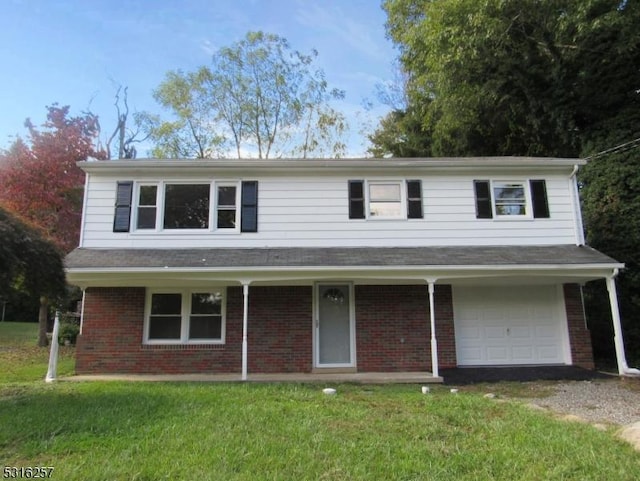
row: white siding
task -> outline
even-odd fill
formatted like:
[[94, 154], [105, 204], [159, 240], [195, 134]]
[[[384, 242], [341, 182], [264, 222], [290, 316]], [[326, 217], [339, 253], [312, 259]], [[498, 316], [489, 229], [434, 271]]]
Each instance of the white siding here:
[[[93, 248], [214, 247], [397, 246], [478, 245], [535, 245], [575, 243], [574, 214], [571, 198], [571, 182], [566, 175], [532, 172], [527, 175], [465, 174], [434, 174], [422, 178], [424, 219], [400, 220], [349, 220], [347, 179], [398, 180], [421, 178], [413, 175], [374, 177], [354, 171], [353, 175], [318, 175], [287, 178], [274, 176], [246, 177], [259, 182], [258, 233], [201, 232], [193, 233], [175, 231], [112, 233], [116, 184], [117, 180], [151, 181], [160, 179], [142, 175], [134, 176], [108, 177], [94, 173], [90, 175], [85, 211], [83, 247]], [[473, 180], [486, 178], [545, 179], [551, 217], [547, 219], [476, 219]], [[162, 179], [172, 181], [238, 181], [238, 178], [173, 177]]]

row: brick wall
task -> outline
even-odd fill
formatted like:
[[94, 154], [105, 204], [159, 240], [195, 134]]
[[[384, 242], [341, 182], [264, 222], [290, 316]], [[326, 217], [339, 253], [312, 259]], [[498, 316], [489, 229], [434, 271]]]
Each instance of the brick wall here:
[[[83, 333], [78, 339], [76, 373], [241, 373], [242, 315], [242, 287], [228, 287], [227, 292], [226, 341], [225, 345], [193, 345], [163, 346], [142, 344], [145, 296], [145, 288], [92, 288], [86, 290]], [[357, 367], [361, 371], [418, 371], [431, 369], [428, 297], [426, 286], [356, 286]], [[248, 372], [310, 372], [312, 368], [312, 286], [275, 286], [271, 287], [251, 287], [249, 293]], [[436, 315], [440, 366], [455, 365], [455, 349], [450, 286], [436, 286]]]
[[96, 373], [164, 373], [171, 374], [200, 372], [211, 373], [241, 372], [242, 301], [240, 289], [228, 289], [226, 339], [226, 345], [157, 346], [142, 345], [144, 320], [145, 288], [91, 288], [86, 290], [83, 325], [83, 334], [78, 337], [76, 352], [76, 370], [77, 374]]
[[[86, 293], [83, 327], [83, 335], [78, 337], [76, 372], [80, 374], [87, 373], [241, 373], [241, 354], [243, 303], [241, 287], [228, 287], [227, 292], [226, 339], [225, 345], [178, 345], [166, 346], [142, 344], [144, 320], [145, 288], [110, 288], [88, 289]], [[312, 287], [252, 287], [249, 292], [248, 367], [249, 372], [309, 372], [312, 365]]]
[[310, 372], [312, 368], [312, 286], [271, 286], [269, 287], [251, 287], [249, 295], [248, 360], [248, 372], [274, 373], [281, 372]]
[[[379, 372], [422, 371], [431, 369], [430, 326], [428, 289], [426, 285], [415, 285], [411, 286], [355, 286], [355, 299], [357, 354], [357, 369], [362, 372]], [[435, 286], [436, 331], [438, 345], [439, 365], [443, 367], [455, 366], [455, 344], [450, 286]]]
[[586, 325], [580, 286], [576, 284], [565, 284], [563, 287], [566, 312], [573, 365], [579, 366], [588, 369], [594, 369], [593, 353], [590, 333]]

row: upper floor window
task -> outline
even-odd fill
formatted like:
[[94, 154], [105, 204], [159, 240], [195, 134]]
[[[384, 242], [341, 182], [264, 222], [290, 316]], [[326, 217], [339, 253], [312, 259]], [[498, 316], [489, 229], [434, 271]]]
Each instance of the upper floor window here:
[[211, 184], [165, 184], [163, 228], [168, 229], [207, 229], [209, 224], [210, 192]]
[[348, 182], [349, 204], [349, 219], [414, 219], [423, 217], [422, 200], [422, 189], [420, 180], [376, 180], [372, 181], [352, 180]]
[[122, 181], [117, 183], [116, 201], [113, 232], [129, 232], [131, 224], [135, 230], [194, 230], [209, 231], [213, 228], [230, 232], [257, 232], [257, 220], [258, 210], [257, 202], [258, 182], [254, 181], [211, 183], [150, 182], [138, 183], [131, 181]]
[[401, 182], [369, 182], [369, 197], [368, 208], [369, 217], [384, 219], [395, 218], [403, 218]]
[[542, 180], [531, 180], [527, 181], [517, 180], [512, 181], [492, 180], [475, 180], [474, 185], [476, 204], [476, 218], [509, 218], [513, 219], [522, 218], [550, 218], [546, 189], [546, 182]]

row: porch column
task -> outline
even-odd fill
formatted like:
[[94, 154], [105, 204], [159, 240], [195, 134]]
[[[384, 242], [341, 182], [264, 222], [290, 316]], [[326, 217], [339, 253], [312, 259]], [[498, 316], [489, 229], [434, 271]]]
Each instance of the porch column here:
[[640, 370], [629, 367], [627, 363], [626, 358], [623, 337], [618, 302], [615, 279], [617, 273], [617, 269], [612, 275], [606, 278], [606, 283], [609, 296], [614, 332], [614, 342], [619, 374], [622, 375], [629, 374], [636, 375], [640, 375]]
[[242, 375], [241, 379], [245, 381], [247, 380], [248, 362], [248, 342], [247, 338], [248, 322], [248, 306], [249, 286], [249, 282], [243, 282], [243, 323], [242, 346]]
[[429, 305], [430, 319], [431, 343], [431, 353], [432, 369], [432, 373], [435, 378], [439, 376], [438, 362], [437, 343], [435, 329], [435, 323], [434, 292], [435, 290], [434, 281], [428, 280]]

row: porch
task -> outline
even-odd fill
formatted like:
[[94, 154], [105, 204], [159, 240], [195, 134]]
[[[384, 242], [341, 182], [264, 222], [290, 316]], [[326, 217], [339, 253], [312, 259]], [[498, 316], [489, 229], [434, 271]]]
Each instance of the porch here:
[[[262, 373], [248, 374], [246, 381], [251, 382], [276, 382], [299, 383], [347, 383], [370, 384], [410, 384], [443, 383], [443, 378], [439, 376], [433, 376], [432, 372], [423, 371], [421, 372], [368, 372], [346, 373]], [[244, 382], [240, 373], [234, 374], [111, 374], [77, 375], [61, 378], [61, 381], [81, 382], [86, 381], [100, 381], [177, 382]]]

